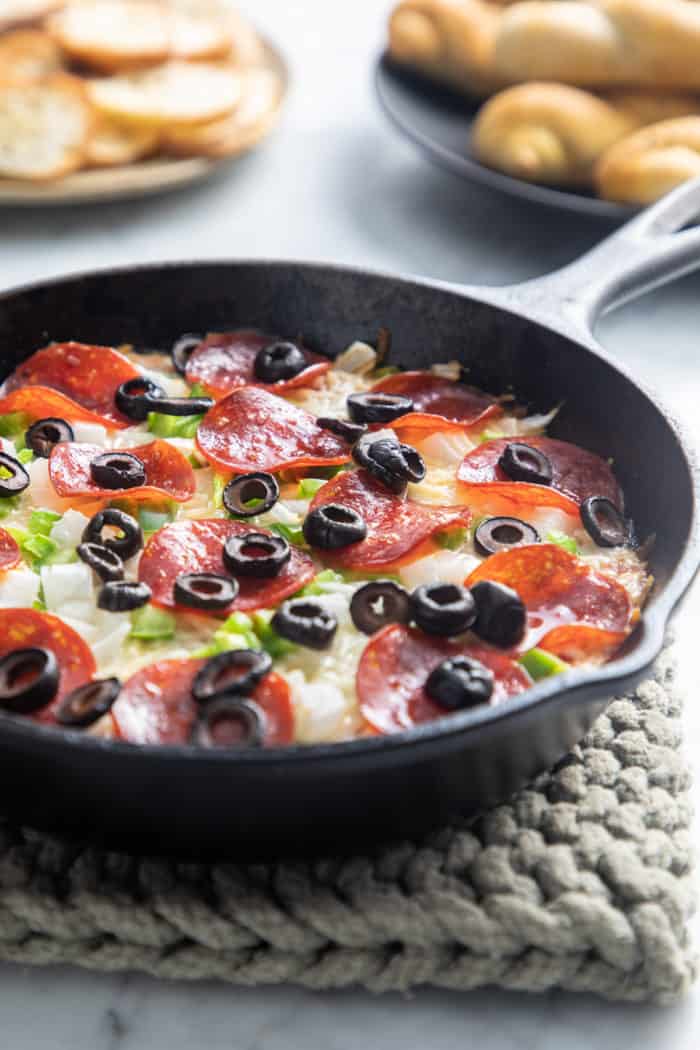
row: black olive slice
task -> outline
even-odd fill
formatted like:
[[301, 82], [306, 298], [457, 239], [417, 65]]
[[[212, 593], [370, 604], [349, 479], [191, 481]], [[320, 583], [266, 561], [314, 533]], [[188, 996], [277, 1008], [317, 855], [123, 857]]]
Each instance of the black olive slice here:
[[[144, 546], [144, 539], [142, 530], [136, 519], [116, 508], [105, 508], [93, 516], [83, 532], [82, 539], [84, 543], [101, 545], [119, 555], [122, 559], [127, 560], [139, 551]], [[103, 530], [110, 527], [118, 529], [121, 535], [103, 535]]]
[[150, 412], [158, 411], [157, 405], [160, 399], [165, 397], [165, 391], [152, 380], [144, 376], [138, 376], [121, 384], [117, 389], [115, 395], [115, 402], [116, 406], [122, 414], [135, 421], [142, 422], [146, 420]]
[[203, 336], [191, 333], [186, 333], [176, 340], [171, 349], [171, 355], [173, 366], [180, 375], [185, 375], [188, 362], [193, 352], [202, 341]]
[[146, 475], [144, 463], [131, 453], [119, 451], [110, 451], [97, 456], [90, 462], [90, 471], [92, 479], [96, 484], [103, 488], [114, 490], [128, 489], [144, 485], [146, 481]]
[[361, 632], [370, 635], [391, 623], [408, 623], [410, 619], [410, 599], [406, 590], [398, 584], [389, 580], [377, 580], [365, 584], [354, 593], [350, 605], [350, 614], [354, 625]]
[[512, 517], [494, 517], [482, 521], [475, 531], [474, 540], [478, 553], [488, 556], [511, 548], [540, 542], [540, 536], [535, 528], [522, 520]]
[[224, 697], [211, 701], [203, 706], [192, 730], [191, 742], [199, 746], [209, 748], [229, 748], [236, 749], [261, 747], [264, 743], [267, 727], [265, 714], [259, 706], [252, 701], [240, 698]]
[[272, 383], [293, 378], [307, 367], [308, 361], [305, 353], [300, 347], [291, 342], [276, 342], [259, 350], [254, 361], [254, 374], [257, 379], [263, 382]]
[[365, 521], [354, 509], [337, 504], [331, 503], [316, 508], [308, 514], [303, 523], [303, 533], [308, 545], [325, 550], [336, 550], [364, 540], [367, 534], [367, 527]]
[[[279, 499], [279, 484], [273, 475], [265, 472], [254, 472], [237, 476], [228, 482], [223, 491], [223, 504], [226, 510], [231, 514], [238, 517], [250, 517], [267, 512]], [[245, 505], [253, 500], [260, 501], [252, 507]]]
[[54, 653], [50, 650], [42, 648], [24, 648], [6, 654], [0, 661], [0, 708], [18, 714], [30, 714], [44, 707], [54, 699], [58, 690], [60, 675], [58, 664]]
[[466, 656], [457, 656], [446, 660], [433, 669], [428, 677], [425, 688], [429, 697], [441, 706], [449, 710], [457, 710], [479, 705], [488, 702], [494, 690], [494, 677], [492, 672], [480, 662]]
[[205, 396], [193, 397], [171, 397], [163, 396], [154, 401], [151, 410], [166, 415], [182, 417], [194, 416], [206, 413], [214, 404], [213, 399]]
[[285, 601], [275, 613], [270, 624], [282, 637], [311, 649], [322, 650], [330, 646], [338, 626], [336, 617], [325, 609], [320, 603], [311, 599], [299, 598]]
[[348, 395], [347, 400], [347, 406], [350, 419], [355, 423], [371, 424], [376, 423], [388, 423], [412, 411], [414, 402], [409, 398], [403, 396], [381, 393], [359, 393]]
[[82, 543], [75, 549], [79, 559], [90, 567], [103, 582], [118, 581], [123, 579], [124, 573], [124, 564], [122, 559], [117, 553], [103, 545], [94, 543]]
[[592, 496], [583, 501], [580, 508], [580, 513], [583, 525], [590, 536], [599, 547], [612, 548], [629, 544], [631, 537], [631, 528], [620, 511], [608, 498], [599, 496]]
[[418, 626], [427, 633], [439, 636], [450, 636], [462, 633], [471, 627], [476, 618], [476, 606], [470, 591], [464, 587], [454, 584], [439, 582], [418, 587], [412, 594], [410, 600], [412, 617]]
[[37, 421], [28, 428], [25, 435], [25, 443], [34, 453], [37, 457], [48, 459], [55, 445], [62, 442], [74, 442], [74, 431], [68, 422], [60, 418], [54, 417], [49, 417]]
[[547, 456], [540, 450], [521, 442], [513, 442], [506, 446], [497, 463], [511, 480], [551, 486], [553, 474], [552, 466]]
[[30, 485], [30, 478], [28, 473], [20, 462], [13, 457], [6, 453], [0, 452], [0, 496], [3, 497], [16, 495], [24, 491]]
[[173, 589], [173, 596], [177, 603], [199, 609], [215, 611], [224, 609], [234, 601], [238, 593], [238, 585], [236, 581], [226, 576], [210, 573], [193, 573], [180, 575], [175, 581]]
[[56, 712], [57, 722], [61, 725], [78, 728], [87, 727], [95, 722], [110, 710], [121, 689], [121, 683], [119, 679], [114, 677], [86, 683], [69, 693], [60, 703]]
[[143, 582], [119, 581], [111, 581], [105, 583], [98, 593], [97, 605], [100, 609], [111, 612], [124, 612], [131, 611], [144, 605], [151, 599], [151, 588]]
[[250, 532], [240, 535], [235, 535], [228, 538], [223, 549], [223, 559], [225, 567], [235, 576], [264, 578], [277, 576], [290, 558], [292, 552], [289, 544], [282, 536], [273, 536], [257, 532]]
[[247, 649], [226, 651], [208, 660], [196, 675], [192, 687], [192, 694], [195, 700], [202, 702], [223, 696], [250, 694], [265, 675], [269, 673], [272, 667], [271, 657], [264, 651]]
[[491, 581], [480, 581], [471, 588], [471, 594], [476, 605], [477, 617], [473, 627], [474, 633], [484, 640], [502, 648], [509, 648], [519, 643], [524, 636], [527, 623], [527, 612], [525, 606], [516, 591], [502, 584]]
[[381, 438], [374, 441], [367, 440], [361, 441], [354, 447], [352, 455], [356, 463], [366, 469], [383, 484], [397, 495], [403, 494], [409, 482], [418, 483], [424, 479], [426, 471], [425, 464], [421, 456], [414, 448], [389, 438]]
[[316, 421], [318, 426], [334, 434], [341, 439], [346, 441], [350, 444], [354, 444], [367, 433], [368, 429], [367, 425], [329, 417], [319, 417]]

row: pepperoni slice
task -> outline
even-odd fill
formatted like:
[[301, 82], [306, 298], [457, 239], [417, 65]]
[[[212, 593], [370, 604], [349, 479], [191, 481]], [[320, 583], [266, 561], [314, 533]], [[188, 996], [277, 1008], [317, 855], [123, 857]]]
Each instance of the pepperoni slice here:
[[336, 551], [317, 552], [327, 563], [355, 570], [389, 569], [410, 562], [425, 554], [432, 536], [451, 527], [467, 526], [472, 518], [468, 507], [451, 507], [422, 504], [394, 495], [364, 470], [342, 472], [324, 485], [317, 493], [311, 504], [311, 510], [333, 502], [356, 511], [363, 519], [367, 527], [366, 539]]
[[56, 616], [28, 608], [0, 609], [0, 658], [17, 649], [30, 648], [44, 648], [53, 652], [60, 668], [59, 690], [55, 699], [47, 706], [31, 717], [38, 722], [55, 723], [55, 711], [61, 699], [75, 688], [92, 679], [96, 671], [96, 664], [90, 647], [75, 631]]
[[21, 560], [21, 553], [18, 545], [10, 533], [0, 527], [0, 572], [4, 572], [17, 566]]
[[[619, 509], [623, 510], [623, 495], [608, 463], [598, 456], [571, 443], [544, 437], [525, 437], [521, 438], [499, 438], [482, 444], [466, 456], [459, 468], [458, 479], [462, 484], [465, 500], [472, 506], [491, 511], [503, 509], [508, 513], [545, 506], [555, 507], [577, 516], [580, 503], [589, 496], [597, 495], [609, 498]], [[548, 458], [552, 466], [553, 477], [551, 486], [512, 481], [500, 467], [498, 461], [506, 447], [514, 441], [520, 441], [542, 451]]]
[[262, 349], [278, 341], [278, 338], [255, 330], [237, 330], [227, 333], [214, 333], [207, 336], [192, 353], [187, 364], [186, 375], [188, 382], [201, 384], [215, 399], [223, 398], [239, 387], [250, 385], [256, 385], [272, 391], [281, 391], [310, 385], [330, 368], [332, 362], [318, 354], [305, 350], [309, 365], [292, 378], [274, 383], [262, 383], [255, 377], [254, 366], [257, 353]]
[[326, 466], [343, 464], [350, 459], [347, 444], [318, 426], [313, 415], [259, 387], [245, 387], [237, 390], [216, 404], [206, 415], [198, 429], [197, 444], [203, 455], [216, 466], [239, 473], [258, 471], [276, 472], [286, 468], [322, 465]]
[[148, 444], [129, 449], [119, 450], [136, 456], [145, 466], [146, 484], [138, 487], [119, 489], [103, 488], [92, 481], [90, 469], [91, 461], [106, 450], [96, 445], [77, 443], [61, 443], [55, 446], [49, 458], [49, 473], [51, 481], [58, 495], [63, 498], [84, 497], [112, 499], [126, 496], [133, 500], [168, 499], [184, 503], [195, 493], [196, 483], [192, 466], [184, 455], [167, 441], [157, 440]]
[[481, 580], [490, 580], [504, 584], [516, 590], [528, 609], [528, 632], [520, 647], [523, 651], [537, 645], [573, 662], [596, 658], [607, 659], [623, 641], [628, 631], [632, 612], [628, 595], [624, 588], [613, 579], [599, 573], [560, 547], [550, 544], [538, 544], [501, 552], [488, 558], [465, 581], [469, 587]]
[[[230, 575], [224, 565], [222, 551], [228, 537], [254, 531], [269, 534], [266, 530], [245, 523], [220, 519], [199, 519], [177, 522], [163, 527], [150, 538], [139, 563], [139, 579], [151, 588], [153, 601], [163, 607], [177, 608], [173, 595], [173, 586], [178, 575], [203, 572]], [[239, 578], [239, 594], [230, 607], [223, 611], [223, 616], [235, 610], [245, 612], [274, 606], [312, 580], [317, 571], [310, 557], [292, 545], [290, 559], [276, 576], [265, 578]]]
[[26, 412], [32, 419], [52, 416], [74, 420], [100, 423], [112, 428], [121, 428], [133, 425], [115, 406], [115, 392], [121, 384], [140, 375], [139, 371], [118, 351], [108, 347], [69, 342], [53, 344], [34, 353], [11, 374], [4, 384], [0, 401], [0, 413], [19, 411]]
[[[125, 682], [111, 712], [118, 737], [134, 744], [180, 744], [188, 742], [197, 714], [197, 704], [191, 694], [194, 677], [206, 661], [191, 659], [174, 659], [157, 662], [138, 671]], [[250, 697], [265, 712], [267, 727], [264, 746], [282, 745], [293, 741], [294, 721], [289, 688], [285, 679], [271, 672], [260, 683]]]
[[497, 703], [530, 687], [532, 683], [525, 671], [506, 654], [476, 643], [457, 643], [429, 636], [420, 631], [400, 625], [390, 625], [377, 633], [366, 646], [358, 665], [356, 687], [362, 715], [376, 733], [385, 734], [409, 728], [451, 714], [426, 695], [425, 684], [430, 672], [444, 660], [457, 655], [465, 655], [480, 661], [493, 672], [495, 680], [491, 703]]
[[451, 429], [464, 430], [503, 414], [502, 407], [491, 397], [465, 384], [423, 371], [407, 371], [388, 376], [377, 383], [372, 389], [372, 393], [384, 393], [409, 397], [413, 402], [414, 410], [392, 422], [391, 427], [398, 432], [405, 429], [426, 430]]

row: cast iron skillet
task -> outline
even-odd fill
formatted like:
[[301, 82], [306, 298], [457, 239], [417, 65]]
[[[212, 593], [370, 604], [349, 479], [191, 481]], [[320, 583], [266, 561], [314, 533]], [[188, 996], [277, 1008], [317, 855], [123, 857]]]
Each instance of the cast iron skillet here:
[[584, 733], [612, 695], [637, 682], [659, 651], [668, 617], [697, 570], [700, 547], [695, 506], [698, 471], [675, 423], [598, 345], [590, 328], [601, 309], [700, 265], [700, 228], [675, 233], [700, 210], [700, 182], [684, 187], [639, 217], [576, 263], [541, 280], [505, 289], [466, 288], [321, 265], [280, 262], [207, 262], [138, 267], [77, 276], [22, 288], [0, 296], [0, 339], [5, 373], [49, 339], [168, 347], [181, 332], [251, 325], [282, 333], [302, 333], [310, 347], [338, 352], [354, 339], [373, 339], [381, 325], [392, 329], [396, 360], [409, 368], [457, 357], [468, 366], [474, 382], [497, 394], [511, 387], [536, 410], [565, 404], [551, 432], [613, 458], [641, 535], [657, 534], [651, 565], [657, 582], [642, 623], [621, 658], [597, 670], [574, 669], [503, 705], [463, 712], [401, 734], [325, 746], [291, 748], [233, 755], [182, 747], [137, 747], [44, 728], [6, 715], [0, 723], [0, 796], [3, 813], [28, 823], [139, 851], [256, 859], [324, 850], [353, 850], [380, 837], [414, 835], [458, 813], [470, 814], [503, 798], [560, 758]]
[[485, 100], [481, 98], [469, 98], [393, 62], [385, 53], [377, 64], [375, 75], [375, 90], [383, 111], [398, 131], [422, 150], [433, 162], [470, 182], [474, 182], [525, 201], [541, 203], [566, 211], [610, 219], [620, 223], [631, 217], [637, 209], [597, 197], [591, 192], [528, 182], [491, 169], [479, 161], [471, 151], [470, 144], [475, 116]]

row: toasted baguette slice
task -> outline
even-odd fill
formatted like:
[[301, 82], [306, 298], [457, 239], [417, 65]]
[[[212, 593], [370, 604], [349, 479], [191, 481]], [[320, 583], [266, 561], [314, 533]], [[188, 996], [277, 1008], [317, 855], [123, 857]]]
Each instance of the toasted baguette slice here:
[[91, 128], [92, 113], [79, 82], [65, 75], [58, 75], [43, 83], [16, 85], [0, 85], [0, 176], [19, 179], [44, 180], [59, 178], [79, 168], [83, 162], [84, 150]]
[[233, 44], [232, 36], [224, 22], [216, 19], [194, 16], [174, 11], [171, 18], [171, 55], [174, 59], [197, 60], [207, 60], [225, 58], [230, 51]]
[[240, 67], [259, 65], [263, 59], [264, 50], [261, 41], [253, 27], [236, 11], [229, 0], [165, 0], [171, 10], [216, 22], [224, 27], [229, 40], [227, 57], [229, 61]]
[[43, 79], [59, 71], [62, 65], [60, 50], [49, 34], [35, 29], [17, 29], [0, 36], [0, 76], [4, 82], [23, 82]]
[[276, 74], [267, 70], [250, 70], [241, 74], [242, 86], [242, 97], [237, 107], [229, 116], [204, 124], [192, 126], [174, 126], [164, 131], [163, 147], [178, 155], [202, 155], [213, 157], [232, 156], [260, 141], [270, 130], [279, 113], [279, 105], [282, 95], [282, 86]]
[[231, 113], [239, 101], [241, 94], [240, 76], [230, 68], [201, 63], [172, 62], [155, 68], [132, 74], [91, 81], [88, 88], [90, 99], [98, 110], [118, 120], [153, 126], [166, 126], [170, 124], [197, 124], [213, 120]]
[[93, 0], [89, 3], [83, 2], [73, 3], [50, 19], [49, 28], [63, 50], [73, 59], [93, 68], [108, 72], [139, 67], [164, 61], [169, 57], [171, 45], [171, 24], [169, 12], [158, 4], [140, 0]]
[[104, 167], [126, 165], [142, 159], [155, 151], [158, 147], [160, 137], [158, 131], [150, 127], [118, 122], [105, 115], [97, 114], [93, 129], [85, 148], [85, 159], [87, 164], [96, 167]]
[[0, 4], [0, 33], [13, 26], [36, 22], [62, 7], [65, 0], [3, 0]]

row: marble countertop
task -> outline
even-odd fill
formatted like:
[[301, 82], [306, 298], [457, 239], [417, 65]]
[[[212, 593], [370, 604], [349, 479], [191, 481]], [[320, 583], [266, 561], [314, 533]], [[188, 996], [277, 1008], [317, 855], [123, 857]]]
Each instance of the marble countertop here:
[[[485, 192], [430, 167], [385, 124], [372, 98], [370, 63], [381, 47], [387, 0], [355, 0], [351, 7], [318, 0], [249, 0], [240, 6], [285, 47], [292, 69], [292, 89], [283, 124], [269, 143], [216, 179], [189, 191], [99, 207], [0, 210], [0, 288], [64, 272], [137, 261], [200, 257], [271, 256], [325, 259], [470, 283], [501, 284], [526, 279], [563, 265], [610, 232], [606, 223], [563, 215]], [[452, 1050], [467, 1043], [490, 1050], [625, 1050], [696, 1049], [700, 1043], [700, 988], [681, 1006], [671, 1009], [614, 1006], [586, 997], [559, 994], [531, 996], [495, 992], [466, 995], [426, 991], [408, 998], [350, 993], [312, 995], [296, 989], [249, 990], [211, 984], [160, 984], [141, 976], [99, 976], [66, 969], [30, 970], [0, 965], [0, 1045], [15, 1050], [189, 1050], [196, 1045], [212, 1050], [352, 1050], [367, 1044], [378, 1050]], [[699, 436], [697, 343], [700, 273], [610, 315], [599, 325], [602, 342], [661, 395]], [[700, 619], [700, 595], [697, 587], [677, 621], [683, 674], [693, 699], [700, 683], [694, 650]], [[700, 707], [690, 702], [686, 716], [689, 750], [700, 756]]]

